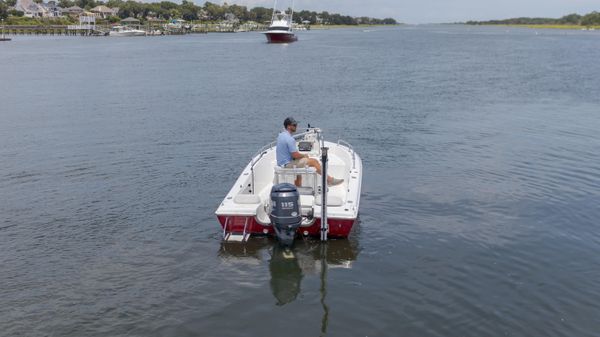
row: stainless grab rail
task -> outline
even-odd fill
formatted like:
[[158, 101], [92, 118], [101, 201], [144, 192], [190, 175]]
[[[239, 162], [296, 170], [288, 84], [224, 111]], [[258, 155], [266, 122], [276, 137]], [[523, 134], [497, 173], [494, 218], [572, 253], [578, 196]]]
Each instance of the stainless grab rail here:
[[255, 194], [255, 182], [254, 167], [267, 152], [268, 149], [274, 146], [276, 142], [272, 142], [264, 146], [255, 154], [254, 154], [252, 158], [257, 158], [253, 160], [252, 161], [250, 166], [251, 174], [251, 186], [252, 194]]
[[351, 144], [346, 141], [339, 139], [338, 141], [338, 145], [344, 145], [351, 151], [353, 164], [353, 169], [355, 169], [356, 168], [355, 163], [355, 152]]
[[[251, 157], [254, 158], [258, 156], [259, 157], [252, 161], [252, 163], [251, 167], [252, 167], [259, 161], [269, 148], [273, 147], [276, 143], [276, 141], [274, 141], [264, 146]], [[260, 155], [260, 156], [257, 155], [261, 154]]]

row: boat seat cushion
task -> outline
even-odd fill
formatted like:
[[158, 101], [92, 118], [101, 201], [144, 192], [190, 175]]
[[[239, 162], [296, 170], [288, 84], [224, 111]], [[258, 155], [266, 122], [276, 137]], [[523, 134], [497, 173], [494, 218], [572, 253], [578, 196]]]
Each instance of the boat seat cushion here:
[[[342, 206], [343, 204], [343, 200], [341, 197], [334, 195], [328, 195], [327, 198], [327, 202], [328, 206]], [[321, 205], [322, 203], [322, 199], [321, 195], [319, 195], [315, 198], [315, 202], [317, 205]]]
[[234, 198], [234, 202], [238, 204], [257, 204], [261, 203], [261, 200], [259, 196], [255, 194], [239, 194]]

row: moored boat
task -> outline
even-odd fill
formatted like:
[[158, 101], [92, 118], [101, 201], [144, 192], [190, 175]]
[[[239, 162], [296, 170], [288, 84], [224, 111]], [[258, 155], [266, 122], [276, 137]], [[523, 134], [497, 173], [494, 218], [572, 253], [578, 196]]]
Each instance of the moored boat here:
[[[298, 226], [294, 227], [290, 237], [301, 236], [321, 237], [321, 239], [347, 237], [357, 220], [359, 207], [362, 179], [362, 160], [348, 143], [340, 140], [336, 143], [323, 140], [320, 128], [310, 128], [305, 132], [294, 136], [300, 152], [314, 158], [323, 158], [324, 152], [327, 163], [325, 172], [344, 179], [342, 184], [334, 186], [327, 186], [326, 180], [319, 176], [314, 168], [284, 168], [277, 166], [275, 143], [268, 144], [255, 155], [242, 172], [215, 212], [222, 227], [224, 240], [247, 241], [251, 235], [276, 235], [278, 226], [274, 222], [278, 217], [280, 208], [288, 205], [283, 202], [278, 202], [276, 194], [288, 196], [298, 195], [297, 212], [293, 209], [290, 214], [298, 217]], [[302, 185], [295, 187], [294, 182], [298, 175], [302, 176]], [[277, 237], [287, 245], [291, 244], [285, 234]]]
[[113, 26], [109, 32], [109, 36], [127, 37], [132, 36], [145, 36], [146, 34], [147, 33], [143, 30], [137, 29], [131, 27], [123, 26]]
[[273, 10], [272, 18], [271, 23], [266, 32], [264, 33], [267, 39], [268, 43], [289, 43], [297, 41], [297, 36], [294, 34], [293, 29], [292, 21], [293, 15], [293, 8], [289, 13], [276, 9], [276, 5], [275, 3]]

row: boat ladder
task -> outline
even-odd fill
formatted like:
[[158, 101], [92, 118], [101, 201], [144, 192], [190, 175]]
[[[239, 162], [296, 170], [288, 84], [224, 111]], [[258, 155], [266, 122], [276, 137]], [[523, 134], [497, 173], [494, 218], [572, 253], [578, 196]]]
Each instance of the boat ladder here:
[[[231, 217], [227, 217], [224, 224], [223, 229], [223, 240], [227, 242], [247, 242], [250, 236], [250, 232], [247, 231], [248, 227], [249, 217], [245, 217], [243, 232], [233, 232], [233, 220]], [[228, 226], [230, 227], [228, 230]]]

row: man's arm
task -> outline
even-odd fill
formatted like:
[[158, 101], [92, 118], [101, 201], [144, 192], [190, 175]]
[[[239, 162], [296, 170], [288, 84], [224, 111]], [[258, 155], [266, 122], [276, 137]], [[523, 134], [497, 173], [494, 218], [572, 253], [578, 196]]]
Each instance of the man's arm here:
[[308, 155], [304, 155], [299, 152], [294, 139], [290, 137], [288, 140], [288, 150], [289, 150], [292, 157], [294, 159], [308, 158]]
[[308, 158], [308, 155], [301, 154], [300, 152], [296, 151], [297, 152], [292, 152], [291, 154], [292, 158], [296, 159], [307, 158]]

